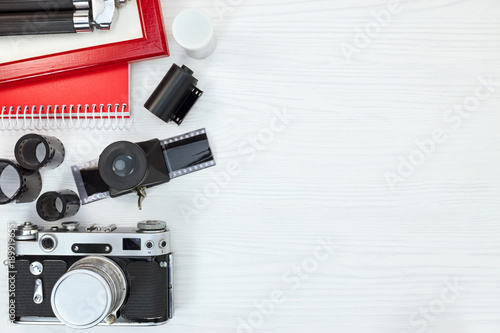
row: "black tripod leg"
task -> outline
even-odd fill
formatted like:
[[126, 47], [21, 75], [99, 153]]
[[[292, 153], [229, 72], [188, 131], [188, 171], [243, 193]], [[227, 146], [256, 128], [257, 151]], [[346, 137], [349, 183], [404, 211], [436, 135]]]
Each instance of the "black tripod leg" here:
[[0, 0], [0, 14], [8, 13], [31, 12], [38, 12], [51, 13], [61, 11], [73, 11], [77, 9], [84, 9], [89, 9], [89, 1], [80, 1], [77, 8], [76, 7], [73, 0]]
[[0, 36], [23, 35], [49, 34], [64, 33], [75, 33], [74, 12], [72, 11], [62, 11], [64, 12], [45, 13], [41, 12], [37, 13], [22, 13], [0, 14]]

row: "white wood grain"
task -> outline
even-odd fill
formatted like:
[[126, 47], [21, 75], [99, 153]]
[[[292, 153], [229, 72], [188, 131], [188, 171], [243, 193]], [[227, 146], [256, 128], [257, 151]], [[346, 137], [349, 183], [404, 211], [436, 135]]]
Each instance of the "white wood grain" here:
[[[95, 158], [106, 145], [119, 139], [142, 140], [167, 137], [206, 126], [217, 161], [217, 167], [172, 181], [167, 185], [151, 189], [141, 212], [136, 210], [134, 196], [100, 202], [84, 207], [76, 217], [83, 223], [106, 221], [129, 225], [146, 218], [164, 219], [170, 223], [176, 255], [176, 317], [165, 326], [140, 331], [163, 332], [239, 332], [265, 332], [484, 333], [498, 331], [500, 324], [500, 231], [498, 203], [500, 196], [499, 114], [500, 84], [457, 129], [443, 118], [448, 109], [474, 95], [482, 77], [491, 76], [500, 83], [500, 14], [498, 0], [470, 0], [402, 1], [402, 11], [348, 62], [340, 50], [343, 43], [353, 44], [357, 31], [374, 20], [370, 13], [387, 9], [386, 0], [327, 1], [264, 0], [177, 1], [162, 1], [172, 57], [133, 64], [133, 111], [137, 114], [134, 128], [128, 132], [53, 132], [65, 143], [68, 153], [67, 163], [55, 171], [43, 171], [44, 191], [74, 187], [69, 168], [72, 163]], [[173, 62], [193, 68], [204, 95], [180, 127], [160, 123], [141, 106]], [[205, 9], [214, 20], [218, 41], [216, 52], [205, 60], [190, 59], [171, 37], [170, 25], [177, 12], [192, 7]], [[442, 129], [447, 137], [406, 180], [392, 191], [383, 174], [397, 171], [400, 157], [407, 159], [418, 148], [415, 141], [431, 139], [434, 129]], [[336, 250], [300, 281], [291, 280], [290, 269], [303, 263], [310, 264], [320, 240], [331, 236]], [[0, 207], [3, 222], [0, 231], [4, 241], [7, 221], [38, 221], [33, 204]], [[243, 330], [241, 320], [258, 319], [256, 303], [270, 300], [274, 289], [282, 292], [285, 300], [275, 305], [271, 315], [262, 315], [263, 321]], [[268, 132], [276, 112], [288, 112], [290, 122], [270, 139]], [[13, 145], [22, 133], [2, 132], [1, 156], [11, 157]], [[440, 298], [449, 283], [459, 283], [457, 298], [441, 308]], [[67, 332], [65, 328], [6, 327], [13, 332]], [[0, 283], [3, 322], [7, 321], [7, 282]], [[230, 168], [237, 168], [227, 182], [215, 189], [214, 181]], [[268, 141], [254, 155], [251, 142], [260, 136]], [[219, 192], [203, 202], [201, 194], [207, 189]], [[184, 212], [187, 206], [196, 207], [188, 218]], [[420, 311], [432, 311], [427, 318]], [[110, 331], [105, 327], [94, 332]]]

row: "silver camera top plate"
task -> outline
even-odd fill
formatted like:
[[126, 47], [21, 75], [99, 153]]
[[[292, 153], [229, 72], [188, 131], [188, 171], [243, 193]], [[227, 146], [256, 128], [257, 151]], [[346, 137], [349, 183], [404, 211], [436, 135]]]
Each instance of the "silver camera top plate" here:
[[135, 257], [154, 256], [165, 255], [171, 253], [170, 234], [164, 222], [155, 223], [149, 222], [140, 222], [138, 228], [117, 227], [113, 225], [102, 227], [95, 225], [85, 228], [74, 222], [65, 223], [61, 226], [37, 226], [29, 223], [19, 226], [15, 246], [17, 255], [36, 255], [45, 254], [65, 256], [76, 256], [95, 255]]

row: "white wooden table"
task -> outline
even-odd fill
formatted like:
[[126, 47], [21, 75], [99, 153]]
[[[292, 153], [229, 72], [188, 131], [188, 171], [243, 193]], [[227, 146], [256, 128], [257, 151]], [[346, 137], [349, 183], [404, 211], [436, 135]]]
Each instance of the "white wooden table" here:
[[[51, 133], [63, 140], [68, 152], [65, 164], [54, 171], [42, 171], [44, 191], [75, 188], [69, 165], [95, 158], [108, 144], [123, 139], [134, 141], [163, 138], [206, 127], [218, 166], [181, 178], [151, 190], [142, 210], [138, 212], [134, 195], [85, 205], [75, 218], [83, 224], [98, 222], [131, 226], [143, 219], [162, 219], [168, 221], [176, 254], [176, 316], [166, 326], [138, 329], [145, 332], [229, 332], [480, 333], [497, 332], [500, 327], [500, 157], [500, 3], [494, 0], [433, 0], [390, 2], [382, 0], [355, 0], [349, 1], [247, 0], [187, 1], [163, 0], [163, 7], [172, 57], [132, 65], [132, 109], [137, 119], [131, 131], [63, 131]], [[141, 107], [173, 62], [191, 67], [205, 93], [180, 127], [162, 123]], [[205, 60], [190, 59], [171, 37], [171, 21], [182, 9], [203, 8], [214, 20], [218, 41], [216, 52]], [[6, 239], [7, 222], [39, 221], [34, 204], [0, 206], [2, 244]], [[7, 324], [7, 281], [1, 279], [1, 331], [18, 332], [69, 332], [65, 327], [13, 327]], [[0, 156], [13, 157], [12, 148], [23, 132], [1, 132]], [[110, 332], [113, 328], [99, 327], [94, 332]], [[136, 327], [119, 331], [136, 332]]]

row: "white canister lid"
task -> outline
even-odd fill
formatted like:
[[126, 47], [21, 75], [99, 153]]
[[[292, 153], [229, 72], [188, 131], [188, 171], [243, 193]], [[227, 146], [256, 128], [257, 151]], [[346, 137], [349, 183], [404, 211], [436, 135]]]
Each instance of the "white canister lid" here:
[[191, 9], [183, 11], [177, 15], [173, 22], [172, 30], [174, 38], [179, 45], [184, 48], [191, 57], [201, 59], [209, 56], [214, 51], [216, 44], [216, 40], [214, 32], [214, 28], [211, 20], [205, 12], [197, 9]]

